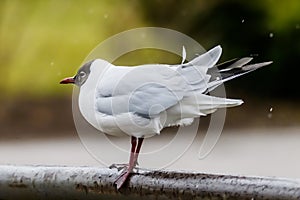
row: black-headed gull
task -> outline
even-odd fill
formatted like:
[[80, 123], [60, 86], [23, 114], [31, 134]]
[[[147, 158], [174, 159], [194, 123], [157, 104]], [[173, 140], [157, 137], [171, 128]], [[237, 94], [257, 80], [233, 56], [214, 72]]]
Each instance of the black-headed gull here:
[[[118, 189], [122, 186], [137, 163], [138, 155], [144, 138], [159, 134], [164, 127], [190, 125], [195, 118], [213, 113], [220, 108], [231, 107], [241, 105], [244, 101], [237, 99], [230, 99], [211, 96], [208, 93], [225, 82], [232, 79], [255, 70], [263, 66], [271, 64], [271, 62], [267, 62], [247, 65], [253, 58], [247, 57], [240, 59], [235, 59], [225, 63], [215, 66], [222, 53], [221, 47], [217, 46], [209, 51], [193, 59], [192, 61], [175, 65], [161, 64], [150, 64], [133, 67], [123, 66], [116, 66], [101, 59], [97, 59], [84, 64], [78, 71], [74, 77], [64, 79], [59, 83], [64, 84], [72, 83], [80, 87], [79, 100], [79, 108], [84, 118], [93, 126], [97, 129], [107, 134], [116, 136], [127, 135], [131, 136], [131, 152], [128, 166], [125, 167], [115, 182]], [[183, 62], [185, 59], [185, 50], [183, 50]]]

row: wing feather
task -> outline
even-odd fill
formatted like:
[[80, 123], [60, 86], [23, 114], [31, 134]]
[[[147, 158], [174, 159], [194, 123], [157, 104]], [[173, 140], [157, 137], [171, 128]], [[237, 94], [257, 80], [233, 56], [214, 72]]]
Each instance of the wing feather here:
[[136, 67], [114, 67], [106, 72], [108, 74], [104, 74], [103, 79], [98, 84], [96, 94], [96, 103], [95, 101], [96, 111], [110, 115], [115, 115], [130, 112], [135, 113], [144, 117], [152, 118], [167, 109], [178, 103], [183, 97], [187, 87], [187, 85], [181, 75], [173, 69], [164, 65], [144, 65]]

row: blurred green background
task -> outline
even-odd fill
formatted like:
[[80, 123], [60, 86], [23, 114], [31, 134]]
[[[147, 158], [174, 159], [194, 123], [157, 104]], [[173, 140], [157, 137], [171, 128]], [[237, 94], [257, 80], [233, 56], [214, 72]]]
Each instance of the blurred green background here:
[[[281, 1], [277, 0], [254, 1], [232, 0], [192, 0], [188, 1], [156, 0], [149, 1], [143, 0], [100, 0], [0, 0], [0, 94], [0, 129], [2, 133], [23, 133], [27, 131], [46, 132], [70, 130], [74, 129], [71, 107], [71, 87], [58, 85], [59, 81], [66, 76], [73, 75], [84, 59], [93, 48], [108, 37], [123, 31], [134, 28], [148, 26], [155, 26], [173, 29], [181, 32], [193, 38], [208, 49], [219, 44], [223, 47], [222, 61], [243, 56], [255, 55], [256, 61], [275, 61], [272, 65], [227, 84], [226, 87], [228, 96], [245, 99], [246, 103], [239, 112], [229, 111], [228, 126], [275, 125], [299, 125], [299, 106], [298, 101], [300, 96], [298, 79], [300, 70], [298, 62], [300, 54], [300, 0], [294, 0]], [[232, 119], [238, 119], [239, 123], [235, 124]]]

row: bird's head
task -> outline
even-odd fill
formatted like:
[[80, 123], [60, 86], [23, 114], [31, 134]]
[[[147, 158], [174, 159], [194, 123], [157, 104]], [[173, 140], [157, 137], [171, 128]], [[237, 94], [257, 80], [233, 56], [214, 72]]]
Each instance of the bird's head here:
[[74, 84], [80, 87], [81, 86], [86, 82], [89, 77], [91, 70], [91, 66], [94, 60], [93, 60], [86, 63], [78, 70], [77, 74], [73, 77], [64, 78], [64, 79], [60, 81], [60, 84]]

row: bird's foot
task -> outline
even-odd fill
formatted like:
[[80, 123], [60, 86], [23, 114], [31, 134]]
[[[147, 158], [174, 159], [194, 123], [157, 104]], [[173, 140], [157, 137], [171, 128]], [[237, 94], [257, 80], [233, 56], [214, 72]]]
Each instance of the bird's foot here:
[[132, 171], [133, 170], [128, 168], [130, 167], [125, 167], [123, 170], [114, 182], [114, 186], [115, 184], [118, 191], [123, 185], [126, 181]]
[[[129, 164], [113, 164], [109, 166], [109, 169], [114, 169], [114, 168], [118, 170], [119, 171], [123, 170], [124, 168], [128, 168]], [[139, 170], [137, 169], [139, 168], [135, 167], [139, 165], [137, 161], [133, 168], [134, 169]]]
[[114, 169], [115, 168], [119, 171], [125, 168], [128, 168], [129, 165], [127, 164], [113, 164], [109, 166], [110, 169]]

